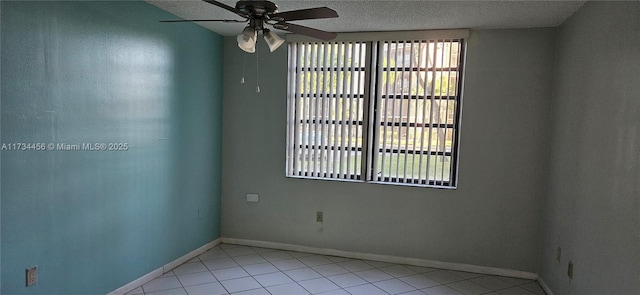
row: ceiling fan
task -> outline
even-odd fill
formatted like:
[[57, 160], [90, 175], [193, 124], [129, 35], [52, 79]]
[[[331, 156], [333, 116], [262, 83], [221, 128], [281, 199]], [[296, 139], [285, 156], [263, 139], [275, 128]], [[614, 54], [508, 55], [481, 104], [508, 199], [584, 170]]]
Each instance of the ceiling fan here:
[[200, 21], [237, 22], [249, 22], [242, 32], [237, 36], [238, 46], [246, 52], [251, 53], [255, 52], [255, 47], [257, 40], [257, 33], [261, 32], [272, 53], [276, 49], [285, 41], [265, 27], [268, 25], [273, 28], [328, 41], [336, 37], [335, 33], [324, 31], [309, 27], [288, 23], [291, 21], [330, 18], [338, 17], [337, 12], [327, 7], [321, 7], [280, 12], [277, 5], [272, 2], [256, 0], [250, 1], [241, 0], [236, 3], [235, 7], [230, 6], [215, 0], [202, 0], [208, 3], [212, 4], [237, 14], [244, 20], [210, 19], [184, 20], [168, 20], [160, 22], [196, 22]]

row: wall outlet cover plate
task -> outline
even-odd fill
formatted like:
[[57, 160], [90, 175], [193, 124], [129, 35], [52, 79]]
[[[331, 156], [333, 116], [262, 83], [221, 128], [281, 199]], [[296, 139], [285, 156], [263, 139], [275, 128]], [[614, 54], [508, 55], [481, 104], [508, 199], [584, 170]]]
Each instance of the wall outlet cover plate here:
[[33, 266], [35, 267], [27, 268], [26, 271], [26, 286], [28, 287], [37, 284], [37, 266]]

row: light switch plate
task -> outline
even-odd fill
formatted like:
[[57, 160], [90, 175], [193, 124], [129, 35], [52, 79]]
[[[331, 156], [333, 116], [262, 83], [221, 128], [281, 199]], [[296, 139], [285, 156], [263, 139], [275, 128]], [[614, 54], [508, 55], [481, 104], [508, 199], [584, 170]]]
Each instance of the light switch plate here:
[[246, 201], [249, 203], [255, 203], [259, 202], [259, 195], [257, 194], [247, 194], [246, 197]]

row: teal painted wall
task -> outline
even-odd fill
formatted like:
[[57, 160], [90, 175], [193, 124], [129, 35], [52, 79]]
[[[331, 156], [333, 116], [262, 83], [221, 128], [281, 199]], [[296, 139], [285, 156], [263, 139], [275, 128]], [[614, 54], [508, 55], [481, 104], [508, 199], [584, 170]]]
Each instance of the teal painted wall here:
[[[1, 143], [53, 143], [53, 150], [1, 151], [1, 294], [105, 294], [219, 237], [220, 225], [222, 82], [222, 37], [193, 24], [160, 24], [158, 20], [174, 17], [144, 2], [2, 2], [1, 9]], [[60, 151], [57, 144], [79, 145], [80, 150], [83, 143], [128, 143], [127, 151]], [[35, 265], [39, 268], [39, 280], [36, 286], [25, 288], [24, 269]]]

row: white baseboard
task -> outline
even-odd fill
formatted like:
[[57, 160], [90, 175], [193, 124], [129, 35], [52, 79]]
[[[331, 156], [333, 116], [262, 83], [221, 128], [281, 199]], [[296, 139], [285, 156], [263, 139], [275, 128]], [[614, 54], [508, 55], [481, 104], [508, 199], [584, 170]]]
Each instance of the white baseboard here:
[[173, 261], [168, 263], [163, 266], [163, 273], [168, 272], [178, 266], [194, 258], [221, 243], [221, 239], [219, 238], [202, 246]]
[[535, 273], [506, 269], [466, 264], [445, 262], [413, 258], [347, 251], [312, 247], [272, 242], [241, 239], [229, 238], [219, 238], [196, 249], [171, 262], [170, 262], [115, 290], [106, 295], [122, 295], [141, 286], [180, 265], [194, 258], [221, 243], [233, 244], [249, 246], [310, 253], [322, 255], [326, 255], [385, 262], [461, 271], [533, 280], [537, 280], [547, 295], [554, 295], [543, 280]]
[[121, 287], [107, 294], [108, 295], [122, 295], [141, 286], [150, 281], [160, 276], [178, 266], [194, 258], [208, 250], [220, 244], [221, 239], [219, 238], [202, 246], [182, 256], [175, 260], [164, 265]]
[[539, 277], [538, 280], [539, 285], [540, 285], [544, 292], [548, 295], [553, 295], [553, 292], [551, 290], [541, 277]]
[[162, 275], [163, 273], [163, 268], [161, 267], [156, 269], [151, 272], [146, 274], [139, 278], [113, 291], [106, 295], [122, 295], [145, 284], [146, 283]]
[[337, 256], [357, 259], [361, 259], [393, 263], [419, 266], [476, 273], [526, 279], [531, 280], [536, 280], [539, 278], [538, 274], [529, 272], [514, 270], [474, 265], [457, 263], [444, 262], [414, 258], [410, 258], [387, 255], [364, 253], [312, 247], [280, 243], [232, 238], [226, 238], [221, 238], [222, 243], [234, 244], [257, 247], [278, 249], [292, 251], [311, 253], [323, 255]]

